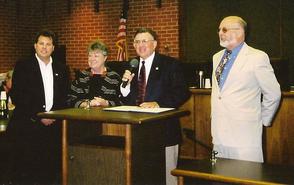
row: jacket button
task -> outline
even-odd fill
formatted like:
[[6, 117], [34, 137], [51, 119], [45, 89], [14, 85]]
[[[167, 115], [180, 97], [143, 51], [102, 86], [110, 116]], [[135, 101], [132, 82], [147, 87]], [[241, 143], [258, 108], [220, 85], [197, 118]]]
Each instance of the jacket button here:
[[45, 104], [44, 106], [43, 104], [43, 108], [46, 108]]
[[221, 100], [221, 96], [219, 96], [218, 99]]

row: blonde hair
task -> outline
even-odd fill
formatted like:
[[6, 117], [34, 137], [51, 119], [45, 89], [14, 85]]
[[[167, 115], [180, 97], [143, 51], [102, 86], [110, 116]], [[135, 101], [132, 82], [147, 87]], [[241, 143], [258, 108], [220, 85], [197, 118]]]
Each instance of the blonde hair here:
[[101, 41], [97, 39], [97, 40], [91, 42], [88, 47], [87, 51], [89, 52], [97, 50], [100, 50], [104, 56], [107, 56], [108, 54], [108, 49], [106, 45], [107, 44], [105, 44]]
[[244, 30], [245, 34], [247, 31], [247, 22], [245, 20], [238, 16], [228, 16], [223, 19], [223, 20], [227, 19], [236, 21], [236, 22], [240, 24], [240, 25]]

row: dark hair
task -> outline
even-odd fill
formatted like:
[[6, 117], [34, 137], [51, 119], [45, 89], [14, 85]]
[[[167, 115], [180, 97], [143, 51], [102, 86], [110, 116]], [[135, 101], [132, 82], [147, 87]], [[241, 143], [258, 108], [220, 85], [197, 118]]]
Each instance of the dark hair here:
[[143, 28], [139, 28], [136, 32], [134, 36], [134, 38], [135, 38], [137, 34], [142, 33], [148, 33], [152, 36], [154, 40], [157, 40], [157, 36], [156, 32], [149, 28], [147, 28], [141, 27]]
[[49, 30], [42, 30], [40, 31], [36, 34], [34, 43], [37, 43], [40, 36], [42, 36], [47, 37], [52, 39], [52, 42], [55, 47], [56, 41], [56, 37], [55, 33]]

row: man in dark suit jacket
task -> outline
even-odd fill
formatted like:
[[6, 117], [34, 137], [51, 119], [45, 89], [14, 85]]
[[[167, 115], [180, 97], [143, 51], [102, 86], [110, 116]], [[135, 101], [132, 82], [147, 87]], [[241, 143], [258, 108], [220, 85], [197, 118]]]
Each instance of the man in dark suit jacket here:
[[37, 34], [34, 46], [35, 50], [35, 55], [28, 59], [17, 63], [14, 69], [11, 96], [15, 109], [7, 128], [7, 133], [11, 143], [11, 170], [13, 173], [10, 180], [15, 181], [20, 184], [41, 184], [43, 185], [56, 183], [59, 178], [61, 163], [60, 155], [61, 145], [61, 129], [60, 125], [56, 120], [48, 119], [41, 119], [37, 117], [37, 113], [47, 111], [65, 108], [66, 104], [68, 81], [67, 71], [65, 65], [52, 59], [51, 55], [54, 50], [55, 42], [54, 43], [55, 36], [53, 32], [49, 31], [42, 31]]
[[[121, 87], [121, 91], [125, 99], [125, 103], [129, 105], [137, 105], [145, 108], [168, 107], [178, 108], [180, 106], [188, 99], [190, 94], [187, 85], [186, 85], [181, 67], [181, 63], [174, 58], [160, 54], [155, 51], [157, 44], [157, 38], [156, 34], [153, 30], [146, 28], [140, 28], [136, 33], [134, 39], [134, 47], [139, 56], [138, 59], [140, 62], [139, 66], [133, 74], [130, 70], [126, 70], [123, 76], [123, 81], [128, 81], [128, 84], [125, 88]], [[170, 170], [174, 169], [176, 166], [178, 155], [178, 145], [181, 141], [181, 132], [178, 118], [177, 119], [169, 120], [164, 123], [165, 129], [165, 133], [161, 133], [165, 136], [166, 156], [166, 184], [171, 185], [176, 184], [176, 178], [170, 175]], [[145, 83], [143, 91], [143, 97], [139, 97], [142, 95], [142, 89], [140, 85], [138, 85], [140, 80], [140, 72], [141, 74], [143, 62], [145, 69]]]

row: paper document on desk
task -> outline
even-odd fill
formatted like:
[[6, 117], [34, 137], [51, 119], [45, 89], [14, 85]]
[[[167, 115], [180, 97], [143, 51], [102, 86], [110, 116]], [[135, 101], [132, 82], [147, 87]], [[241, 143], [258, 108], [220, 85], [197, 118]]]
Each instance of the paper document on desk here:
[[151, 113], [159, 113], [172, 110], [175, 108], [142, 108], [138, 106], [115, 106], [117, 107], [113, 107], [103, 108], [103, 110], [112, 111], [119, 111], [130, 112], [134, 112]]

